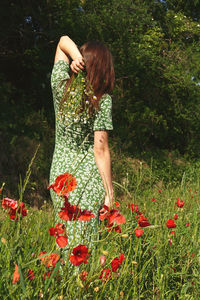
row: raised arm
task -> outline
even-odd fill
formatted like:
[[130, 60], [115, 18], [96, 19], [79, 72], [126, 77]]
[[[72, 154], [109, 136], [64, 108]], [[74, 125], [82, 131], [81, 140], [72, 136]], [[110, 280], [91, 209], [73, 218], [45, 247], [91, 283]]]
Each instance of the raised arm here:
[[95, 131], [94, 134], [94, 154], [97, 166], [99, 170], [105, 189], [106, 193], [105, 200], [104, 204], [110, 207], [113, 205], [113, 188], [111, 174], [111, 163], [110, 152], [108, 142], [108, 132], [106, 131]]
[[69, 63], [69, 56], [72, 60], [71, 67], [72, 71], [76, 73], [80, 71], [84, 68], [84, 64], [82, 56], [75, 43], [67, 36], [62, 36], [57, 46], [54, 62], [55, 63], [60, 60], [63, 60]]

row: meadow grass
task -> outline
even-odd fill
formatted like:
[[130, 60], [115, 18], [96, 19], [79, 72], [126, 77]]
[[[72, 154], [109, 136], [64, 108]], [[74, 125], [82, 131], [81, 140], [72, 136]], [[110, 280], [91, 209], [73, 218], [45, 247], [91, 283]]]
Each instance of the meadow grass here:
[[[144, 168], [142, 164], [137, 170], [127, 175], [122, 184], [114, 183], [115, 189], [115, 200], [120, 203], [119, 211], [125, 216], [127, 222], [121, 225], [121, 233], [107, 231], [104, 221], [100, 223], [98, 233], [93, 234], [93, 243], [90, 249], [91, 253], [87, 264], [83, 264], [78, 267], [71, 264], [68, 258], [72, 251], [69, 247], [66, 258], [63, 253], [56, 245], [55, 238], [49, 235], [48, 229], [54, 225], [53, 207], [49, 204], [45, 204], [39, 209], [28, 207], [27, 216], [12, 221], [5, 210], [0, 209], [0, 299], [119, 299], [198, 299], [200, 295], [200, 217], [200, 208], [199, 167], [190, 168], [183, 175], [179, 183], [174, 185], [169, 184], [159, 189], [156, 183], [162, 179], [155, 177], [152, 168]], [[112, 278], [105, 280], [99, 278], [103, 268], [111, 268], [111, 260], [123, 253], [125, 258], [118, 270], [112, 273]], [[53, 269], [42, 264], [38, 256], [41, 251], [60, 254], [61, 258]], [[135, 230], [138, 226], [139, 215], [135, 211], [128, 208], [128, 203], [138, 205], [138, 210], [147, 218], [151, 225], [143, 228], [143, 234], [139, 238], [135, 234]], [[13, 284], [12, 280], [16, 262], [19, 268], [20, 280]], [[168, 228], [166, 224], [167, 220], [176, 218], [175, 213], [179, 217], [175, 220], [176, 228]], [[183, 207], [177, 207], [177, 197], [185, 202]], [[89, 272], [85, 281], [79, 275], [82, 271]], [[34, 273], [34, 278], [30, 280], [27, 275], [30, 268]], [[100, 263], [100, 256], [107, 258], [103, 267]], [[22, 195], [24, 191], [22, 183], [20, 200], [24, 201]], [[44, 274], [51, 271], [48, 278], [44, 279]], [[87, 235], [83, 242], [87, 247]], [[31, 176], [29, 171], [26, 176]], [[26, 179], [23, 184], [28, 184]], [[173, 230], [176, 234], [170, 234]]]

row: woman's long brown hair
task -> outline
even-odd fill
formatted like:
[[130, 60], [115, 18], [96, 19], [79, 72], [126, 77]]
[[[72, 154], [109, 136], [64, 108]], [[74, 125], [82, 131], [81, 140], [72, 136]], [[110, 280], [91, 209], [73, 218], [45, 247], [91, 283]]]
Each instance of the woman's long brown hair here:
[[[88, 85], [88, 89], [92, 87], [94, 94], [97, 99], [95, 99], [92, 97], [89, 98], [90, 104], [92, 107], [92, 111], [94, 108], [99, 109], [99, 101], [103, 94], [109, 93], [113, 90], [114, 86], [115, 76], [113, 63], [112, 56], [109, 50], [103, 43], [96, 41], [90, 41], [81, 46], [80, 51], [82, 55], [84, 60], [87, 79], [89, 81], [90, 87]], [[71, 80], [69, 80], [66, 85], [66, 90], [70, 86]], [[63, 101], [67, 100], [67, 99], [63, 99]], [[66, 97], [67, 98], [67, 94]]]

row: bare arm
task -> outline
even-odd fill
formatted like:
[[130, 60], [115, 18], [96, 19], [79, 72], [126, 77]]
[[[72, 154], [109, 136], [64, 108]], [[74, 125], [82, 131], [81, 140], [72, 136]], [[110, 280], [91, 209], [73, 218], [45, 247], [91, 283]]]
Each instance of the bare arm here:
[[106, 131], [95, 131], [94, 134], [94, 154], [96, 162], [98, 168], [106, 191], [105, 202], [104, 204], [108, 206], [108, 207], [112, 206], [113, 202], [113, 188], [111, 174], [111, 163], [110, 152], [108, 142], [108, 132]]
[[57, 46], [54, 62], [55, 63], [60, 60], [63, 60], [69, 63], [69, 57], [71, 57], [72, 61], [71, 67], [72, 71], [76, 73], [82, 69], [84, 68], [84, 64], [82, 56], [75, 43], [67, 36], [62, 36]]

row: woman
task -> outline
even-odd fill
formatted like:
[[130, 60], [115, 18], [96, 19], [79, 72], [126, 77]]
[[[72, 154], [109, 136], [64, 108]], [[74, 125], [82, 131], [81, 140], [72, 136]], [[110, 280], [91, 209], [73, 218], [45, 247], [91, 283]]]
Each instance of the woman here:
[[[114, 71], [111, 54], [105, 45], [99, 42], [89, 42], [83, 45], [79, 50], [74, 42], [67, 36], [62, 36], [58, 44], [55, 56], [54, 66], [52, 71], [51, 82], [56, 120], [56, 129], [55, 146], [50, 174], [50, 184], [52, 184], [58, 175], [68, 172], [75, 176], [77, 183], [77, 188], [70, 193], [69, 203], [79, 205], [81, 209], [86, 209], [91, 211], [95, 214], [96, 218], [86, 222], [65, 222], [69, 245], [76, 245], [83, 242], [84, 238], [88, 238], [92, 239], [91, 233], [95, 233], [98, 222], [98, 213], [101, 205], [104, 204], [110, 207], [113, 201], [113, 189], [111, 177], [111, 170], [110, 153], [108, 143], [108, 131], [113, 129], [112, 122], [112, 103], [111, 98], [108, 93], [112, 91], [114, 83]], [[63, 204], [63, 199], [58, 197], [52, 189], [51, 194], [55, 210], [56, 223], [61, 222], [58, 214]], [[81, 94], [81, 102], [80, 99], [80, 91], [79, 87], [72, 88], [73, 82], [77, 82], [79, 73], [81, 74], [85, 93]], [[74, 74], [70, 80], [69, 71], [69, 64]], [[100, 211], [104, 214], [104, 208]]]

